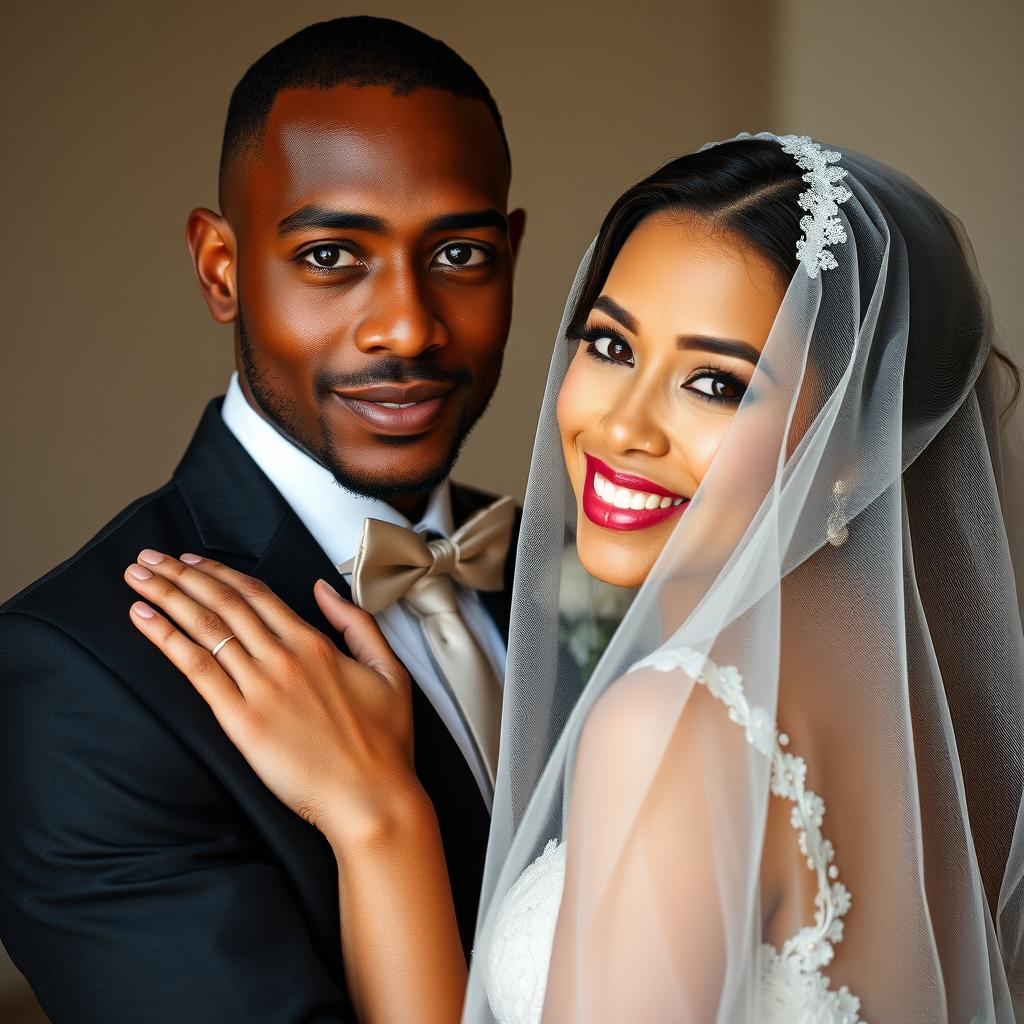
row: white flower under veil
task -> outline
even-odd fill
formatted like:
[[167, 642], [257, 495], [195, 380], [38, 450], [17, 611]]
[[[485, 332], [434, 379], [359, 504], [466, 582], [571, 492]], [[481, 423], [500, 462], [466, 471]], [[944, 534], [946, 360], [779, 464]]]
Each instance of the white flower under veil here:
[[[556, 397], [576, 345], [565, 334], [593, 249], [581, 263], [553, 354], [533, 457], [518, 553], [497, 793], [465, 1023], [493, 1021], [485, 989], [488, 953], [500, 900], [551, 839], [567, 838], [568, 867], [548, 985], [544, 1022], [742, 1022], [772, 1019], [759, 984], [766, 934], [799, 937], [791, 956], [795, 986], [812, 967], [860, 998], [859, 1017], [872, 1022], [1013, 1021], [1012, 1000], [1024, 991], [1024, 825], [1019, 824], [1024, 783], [1024, 642], [1011, 553], [1021, 555], [1020, 439], [1007, 443], [1006, 381], [994, 356], [987, 297], [959, 222], [910, 180], [868, 158], [843, 151], [840, 159], [809, 165], [809, 190], [828, 200], [803, 222], [807, 243], [746, 394], [708, 473], [590, 676], [583, 681], [557, 630], [563, 547], [572, 543], [577, 504], [567, 478], [555, 414]], [[760, 871], [773, 804], [809, 862], [778, 906], [767, 904]], [[761, 135], [799, 155], [801, 141]]]

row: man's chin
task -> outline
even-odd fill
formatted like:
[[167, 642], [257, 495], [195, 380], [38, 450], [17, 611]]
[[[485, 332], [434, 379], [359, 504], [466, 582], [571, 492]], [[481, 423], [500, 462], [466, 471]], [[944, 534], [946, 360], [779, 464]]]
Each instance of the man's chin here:
[[382, 459], [374, 466], [345, 466], [334, 464], [329, 467], [337, 483], [346, 490], [368, 497], [385, 501], [404, 498], [426, 496], [436, 489], [448, 477], [455, 459], [450, 457], [430, 466], [389, 465], [388, 460]]
[[457, 459], [468, 433], [464, 423], [416, 436], [388, 437], [367, 434], [354, 436], [349, 432], [343, 437], [332, 434], [324, 438], [329, 448], [321, 451], [320, 462], [330, 469], [339, 485], [358, 494], [387, 501], [428, 496], [448, 477]]

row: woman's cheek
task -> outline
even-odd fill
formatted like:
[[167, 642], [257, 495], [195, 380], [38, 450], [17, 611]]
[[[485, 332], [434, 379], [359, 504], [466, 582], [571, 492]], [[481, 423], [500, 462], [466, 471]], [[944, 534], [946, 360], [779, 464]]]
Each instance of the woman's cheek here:
[[577, 442], [586, 425], [594, 403], [594, 389], [587, 386], [589, 374], [581, 363], [582, 355], [579, 351], [570, 364], [560, 390], [556, 407], [556, 413], [567, 470], [578, 492], [581, 484], [582, 458]]
[[719, 450], [724, 440], [733, 417], [717, 416], [711, 417], [699, 416], [690, 419], [681, 433], [677, 429], [673, 444], [674, 451], [685, 453], [689, 474], [695, 483], [699, 485]]
[[579, 352], [569, 364], [559, 392], [556, 409], [556, 413], [560, 429], [565, 434], [571, 429], [571, 425], [576, 419], [575, 413], [580, 397], [580, 391]]

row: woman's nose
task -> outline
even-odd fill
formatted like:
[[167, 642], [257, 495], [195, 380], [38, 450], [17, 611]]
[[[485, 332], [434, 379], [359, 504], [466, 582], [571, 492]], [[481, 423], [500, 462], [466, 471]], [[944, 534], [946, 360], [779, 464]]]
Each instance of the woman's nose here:
[[354, 332], [356, 346], [365, 353], [386, 353], [402, 358], [412, 359], [431, 349], [443, 346], [448, 340], [447, 329], [431, 308], [412, 267], [386, 270], [379, 273], [374, 282], [371, 303]]
[[634, 385], [626, 387], [612, 407], [602, 417], [601, 428], [610, 450], [618, 453], [641, 452], [655, 457], [667, 454], [670, 449], [669, 435], [662, 428], [663, 418], [658, 414], [662, 406], [651, 388]]

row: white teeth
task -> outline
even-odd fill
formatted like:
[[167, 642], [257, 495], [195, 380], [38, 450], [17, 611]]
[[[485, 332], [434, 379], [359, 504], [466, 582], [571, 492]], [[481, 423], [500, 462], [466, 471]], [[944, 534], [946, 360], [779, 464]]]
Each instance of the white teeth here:
[[403, 403], [379, 402], [380, 405], [386, 408], [395, 409], [406, 409], [418, 403], [415, 402]]
[[596, 472], [593, 479], [593, 489], [602, 501], [619, 509], [648, 510], [680, 505], [687, 499], [680, 497], [675, 499], [640, 491], [634, 491], [617, 486]]

